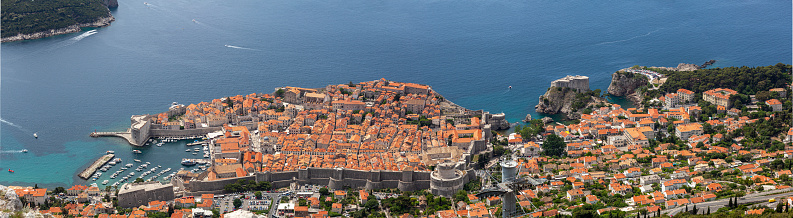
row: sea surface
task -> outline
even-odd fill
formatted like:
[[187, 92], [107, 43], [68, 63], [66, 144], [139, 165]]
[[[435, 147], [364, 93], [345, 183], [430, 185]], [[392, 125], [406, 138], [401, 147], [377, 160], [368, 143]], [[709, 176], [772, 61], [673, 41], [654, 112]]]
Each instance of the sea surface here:
[[[130, 115], [163, 112], [173, 102], [189, 104], [233, 95], [268, 92], [279, 86], [322, 87], [326, 85], [381, 79], [428, 84], [448, 99], [464, 107], [506, 114], [510, 122], [517, 122], [527, 114], [535, 114], [533, 108], [552, 80], [568, 75], [589, 75], [592, 89], [606, 90], [613, 72], [633, 65], [674, 66], [681, 62], [699, 64], [712, 59], [719, 60], [713, 67], [736, 66], [762, 66], [791, 62], [791, 0], [749, 1], [728, 0], [672, 1], [412, 0], [242, 0], [235, 1], [199, 0], [133, 0], [120, 2], [120, 6], [112, 12], [116, 19], [111, 26], [36, 40], [0, 44], [0, 184], [51, 187], [94, 183], [77, 178], [76, 174], [108, 150], [114, 150], [126, 165], [136, 159], [176, 170], [182, 157], [196, 157], [185, 151], [185, 141], [141, 149], [143, 154], [135, 156], [126, 142], [116, 138], [90, 138], [91, 131], [123, 131], [130, 125]], [[107, 179], [109, 173], [96, 182]]]

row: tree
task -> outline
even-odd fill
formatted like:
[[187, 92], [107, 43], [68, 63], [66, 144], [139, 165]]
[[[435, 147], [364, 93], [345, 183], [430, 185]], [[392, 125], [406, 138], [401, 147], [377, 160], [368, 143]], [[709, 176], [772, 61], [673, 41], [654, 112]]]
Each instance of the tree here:
[[563, 156], [565, 147], [566, 145], [563, 139], [555, 134], [550, 134], [545, 140], [542, 146], [544, 150], [544, 154], [548, 156]]
[[145, 181], [141, 178], [136, 178], [134, 182], [132, 183], [141, 183]]
[[266, 181], [262, 181], [257, 184], [258, 190], [268, 191], [272, 189], [272, 186], [270, 182]]
[[783, 211], [783, 206], [781, 202], [779, 203], [777, 203], [776, 210], [777, 213], [782, 213]]
[[242, 204], [242, 200], [238, 199], [240, 198], [235, 198], [233, 202], [233, 204], [235, 208], [239, 208]]
[[60, 193], [66, 193], [66, 191], [64, 187], [57, 187], [53, 190], [52, 194], [56, 195]]
[[329, 190], [325, 187], [321, 188], [320, 187], [319, 193], [324, 196], [327, 195], [331, 194], [330, 193]]
[[699, 212], [698, 211], [696, 204], [693, 206], [692, 213], [691, 214], [695, 215]]
[[732, 197], [730, 197], [729, 200], [728, 204], [728, 208], [733, 208], [733, 204]]
[[254, 194], [256, 198], [257, 199], [261, 199], [262, 195], [261, 191], [258, 191], [254, 192]]
[[708, 205], [707, 211], [707, 215], [710, 215], [710, 209]]
[[463, 190], [459, 190], [454, 196], [455, 203], [456, 202], [462, 201], [464, 202], [468, 202], [467, 193], [467, 192]]

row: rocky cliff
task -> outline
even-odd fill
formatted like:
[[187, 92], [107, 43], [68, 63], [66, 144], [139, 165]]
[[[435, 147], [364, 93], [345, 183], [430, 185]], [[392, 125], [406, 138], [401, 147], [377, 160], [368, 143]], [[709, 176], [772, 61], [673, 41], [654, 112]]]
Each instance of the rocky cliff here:
[[118, 6], [118, 1], [116, 0], [103, 0], [103, 5], [107, 6], [109, 8], [117, 8]]
[[588, 107], [608, 103], [605, 99], [593, 94], [592, 92], [583, 93], [579, 93], [569, 88], [550, 87], [547, 92], [539, 97], [539, 103], [535, 107], [535, 111], [539, 113], [550, 114], [555, 114], [562, 113], [569, 119], [578, 119], [583, 109]]
[[612, 80], [607, 90], [608, 93], [613, 96], [626, 96], [635, 93], [636, 89], [643, 86], [647, 85], [648, 82], [647, 77], [627, 72], [615, 72], [612, 76]]

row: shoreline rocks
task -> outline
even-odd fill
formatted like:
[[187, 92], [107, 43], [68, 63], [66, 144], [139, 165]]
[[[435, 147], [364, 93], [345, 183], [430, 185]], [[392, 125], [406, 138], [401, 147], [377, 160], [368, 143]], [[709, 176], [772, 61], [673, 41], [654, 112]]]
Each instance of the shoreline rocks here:
[[616, 72], [612, 74], [612, 79], [607, 91], [610, 95], [615, 96], [627, 96], [635, 93], [637, 88], [647, 85], [648, 83], [647, 77], [641, 75], [637, 75], [633, 73], [625, 72]]
[[83, 23], [69, 26], [64, 28], [56, 29], [28, 34], [19, 34], [15, 36], [1, 38], [0, 42], [8, 42], [24, 40], [44, 38], [57, 35], [71, 33], [80, 32], [82, 27], [102, 27], [109, 26], [115, 19], [109, 12], [107, 17], [103, 17], [93, 22], [89, 23]]
[[[598, 96], [591, 96], [588, 94], [584, 93], [585, 97], [576, 96], [580, 93], [570, 88], [550, 87], [547, 92], [539, 97], [539, 102], [535, 107], [535, 112], [546, 114], [556, 114], [561, 113], [565, 115], [567, 119], [577, 119], [581, 116], [581, 111], [585, 108], [594, 106], [600, 104], [608, 104], [607, 100]], [[576, 103], [578, 108], [572, 107]]]
[[527, 123], [531, 122], [532, 118], [531, 114], [527, 114], [526, 116], [522, 121]]

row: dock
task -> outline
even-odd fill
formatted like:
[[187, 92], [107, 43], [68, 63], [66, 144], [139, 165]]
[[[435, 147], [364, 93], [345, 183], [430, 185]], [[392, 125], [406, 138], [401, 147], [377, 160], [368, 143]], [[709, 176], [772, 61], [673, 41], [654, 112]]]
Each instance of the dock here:
[[93, 175], [96, 170], [114, 158], [116, 156], [113, 154], [108, 154], [103, 156], [98, 159], [90, 166], [78, 175], [79, 177], [87, 180], [88, 179]]
[[187, 146], [202, 145], [208, 144], [207, 143], [207, 141], [200, 141], [198, 142], [188, 143]]

